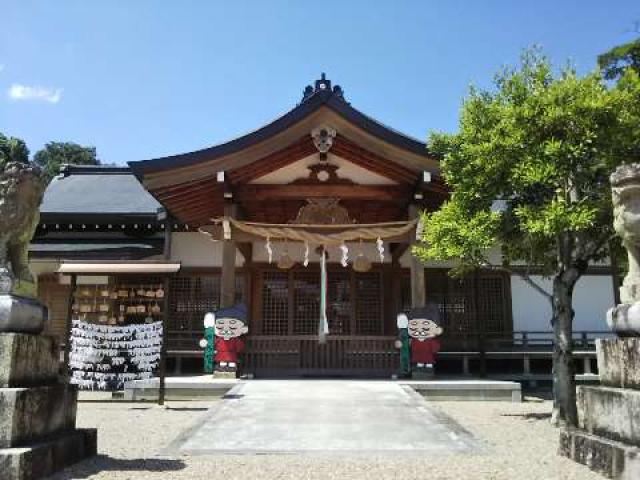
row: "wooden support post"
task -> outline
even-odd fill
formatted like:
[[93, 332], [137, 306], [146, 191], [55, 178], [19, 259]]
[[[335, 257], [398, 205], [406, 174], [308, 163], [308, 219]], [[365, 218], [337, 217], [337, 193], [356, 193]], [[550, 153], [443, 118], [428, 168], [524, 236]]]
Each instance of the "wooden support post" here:
[[[221, 287], [220, 308], [232, 307], [235, 303], [235, 280], [236, 258], [236, 244], [233, 238], [229, 240], [223, 240], [221, 283]], [[224, 210], [225, 216], [231, 218], [236, 218], [237, 214], [237, 206], [233, 204], [227, 204]]]
[[528, 377], [531, 373], [530, 358], [529, 356], [525, 354], [523, 358], [523, 371], [524, 375]]
[[[168, 275], [164, 278], [163, 287], [164, 291], [162, 319], [162, 334], [159, 371], [159, 382], [158, 405], [164, 405], [166, 390], [166, 375], [167, 353], [168, 331], [168, 320], [170, 301], [169, 303], [170, 287], [170, 279]], [[165, 219], [164, 240], [164, 248], [163, 252], [165, 260], [169, 261], [171, 258], [171, 254], [172, 220], [168, 214]]]
[[468, 376], [470, 375], [469, 356], [467, 355], [463, 355], [462, 359], [463, 369], [463, 375]]
[[170, 281], [169, 276], [165, 276], [163, 288], [165, 293], [163, 300], [163, 313], [162, 318], [163, 334], [161, 344], [159, 374], [159, 388], [158, 405], [164, 405], [166, 388], [166, 374], [167, 352], [167, 339], [168, 315], [170, 302], [169, 301]]
[[77, 284], [77, 274], [71, 274], [70, 283], [70, 291], [68, 300], [65, 337], [64, 362], [64, 377], [68, 382], [70, 378], [70, 373], [69, 364], [71, 344], [72, 321], [73, 315], [73, 305], [75, 301], [75, 296]]
[[[411, 298], [412, 308], [416, 308], [425, 306], [426, 302], [425, 271], [425, 267], [422, 263], [416, 256], [412, 255], [410, 267], [411, 273]], [[419, 217], [420, 213], [416, 205], [409, 205], [409, 218], [414, 219]]]
[[586, 354], [583, 358], [584, 375], [585, 374], [592, 374], [591, 361], [591, 357], [590, 357], [587, 355]]

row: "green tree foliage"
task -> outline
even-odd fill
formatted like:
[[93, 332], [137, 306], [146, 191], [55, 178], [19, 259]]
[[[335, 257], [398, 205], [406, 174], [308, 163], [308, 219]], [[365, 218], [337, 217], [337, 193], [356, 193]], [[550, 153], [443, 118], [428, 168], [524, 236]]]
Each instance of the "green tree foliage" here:
[[8, 137], [1, 133], [0, 134], [0, 169], [4, 169], [4, 165], [11, 162], [29, 163], [29, 151], [24, 141], [14, 137]]
[[635, 40], [615, 47], [601, 55], [598, 56], [598, 66], [602, 69], [604, 77], [610, 80], [614, 80], [620, 78], [627, 69], [632, 69], [640, 74], [640, 38]]
[[49, 181], [59, 173], [63, 164], [88, 165], [100, 165], [100, 161], [97, 157], [95, 147], [87, 147], [71, 142], [48, 142], [45, 147], [36, 153], [34, 157], [34, 162], [42, 169], [47, 181]]
[[580, 79], [570, 67], [555, 75], [547, 60], [536, 51], [524, 53], [519, 69], [506, 69], [496, 77], [494, 91], [472, 90], [464, 101], [458, 134], [432, 134], [429, 144], [432, 151], [442, 156], [442, 173], [453, 194], [439, 211], [424, 215], [424, 242], [413, 250], [423, 260], [450, 260], [457, 263], [456, 272], [462, 274], [480, 266], [491, 267], [488, 251], [497, 244], [502, 248], [502, 263], [495, 268], [509, 269], [517, 261], [532, 266], [553, 278], [553, 290], [549, 293], [525, 274], [520, 273], [526, 281], [550, 300], [555, 337], [554, 358], [554, 421], [575, 424], [577, 419], [571, 345], [573, 312], [572, 305], [573, 288], [590, 263], [606, 257], [608, 244], [613, 235], [609, 175], [619, 163], [640, 161], [640, 81], [637, 73], [630, 70], [623, 75], [615, 87], [609, 88], [597, 72]]

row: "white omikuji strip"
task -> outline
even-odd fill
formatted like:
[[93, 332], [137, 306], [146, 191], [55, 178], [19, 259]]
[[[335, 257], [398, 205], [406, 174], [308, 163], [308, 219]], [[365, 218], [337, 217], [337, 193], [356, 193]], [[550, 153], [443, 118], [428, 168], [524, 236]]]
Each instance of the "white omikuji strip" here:
[[[146, 324], [121, 326], [98, 325], [74, 319], [72, 325], [69, 367], [72, 371], [70, 382], [76, 384], [82, 389], [93, 389], [122, 388], [126, 381], [151, 378], [159, 363], [162, 340], [162, 322]], [[115, 367], [120, 367], [124, 371], [113, 372]], [[134, 371], [128, 371], [131, 367]]]

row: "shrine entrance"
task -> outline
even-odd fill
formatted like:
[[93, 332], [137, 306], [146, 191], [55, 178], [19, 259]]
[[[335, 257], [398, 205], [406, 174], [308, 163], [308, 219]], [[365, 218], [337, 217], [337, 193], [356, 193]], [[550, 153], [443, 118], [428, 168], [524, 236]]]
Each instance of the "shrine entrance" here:
[[261, 314], [254, 317], [253, 332], [247, 339], [246, 368], [256, 375], [273, 376], [389, 376], [397, 371], [399, 359], [398, 353], [394, 346], [395, 337], [392, 324], [385, 325], [385, 309], [384, 300], [391, 292], [385, 292], [384, 269], [377, 269], [367, 272], [356, 272], [351, 268], [337, 265], [329, 268], [327, 278], [327, 314], [329, 333], [324, 344], [318, 341], [318, 318], [321, 290], [319, 269], [311, 266], [283, 271], [268, 267], [259, 269], [254, 277], [255, 307]]

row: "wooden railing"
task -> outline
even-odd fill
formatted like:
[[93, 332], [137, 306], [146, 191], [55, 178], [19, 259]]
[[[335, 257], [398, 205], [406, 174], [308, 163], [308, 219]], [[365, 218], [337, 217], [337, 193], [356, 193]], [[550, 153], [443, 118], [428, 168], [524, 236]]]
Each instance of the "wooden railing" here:
[[[554, 334], [550, 331], [515, 331], [510, 333], [498, 332], [445, 332], [442, 338], [442, 350], [467, 351], [487, 351], [518, 350], [553, 350]], [[615, 336], [611, 331], [574, 331], [572, 337], [574, 349], [595, 350], [595, 339]]]
[[399, 364], [399, 354], [393, 345], [396, 337], [370, 336], [329, 336], [324, 344], [319, 343], [317, 336], [293, 336], [283, 337], [261, 336], [250, 336], [247, 340], [247, 346], [245, 354], [245, 369], [250, 372], [261, 373], [300, 375], [322, 374], [327, 375], [389, 375], [398, 371]]
[[[549, 331], [515, 331], [510, 333], [494, 332], [446, 332], [442, 339], [443, 350], [467, 351], [490, 350], [549, 350], [553, 348], [553, 333]], [[308, 347], [313, 351], [313, 345], [317, 343], [317, 336], [257, 336], [249, 335], [247, 344], [256, 355], [259, 351], [271, 352], [282, 350], [285, 354], [292, 349], [300, 351], [301, 346]], [[199, 352], [198, 341], [203, 335], [202, 331], [167, 331], [168, 351]], [[328, 336], [328, 342], [350, 342], [351, 347], [358, 348], [362, 345], [368, 345], [367, 349], [378, 348], [375, 342], [381, 342], [386, 348], [394, 343], [389, 339], [396, 339], [390, 336]], [[573, 335], [573, 344], [575, 349], [590, 350], [595, 349], [595, 339], [615, 336], [609, 331], [575, 331]], [[366, 344], [369, 339], [375, 344]], [[332, 347], [338, 347], [332, 343]], [[362, 343], [352, 343], [356, 341]]]

